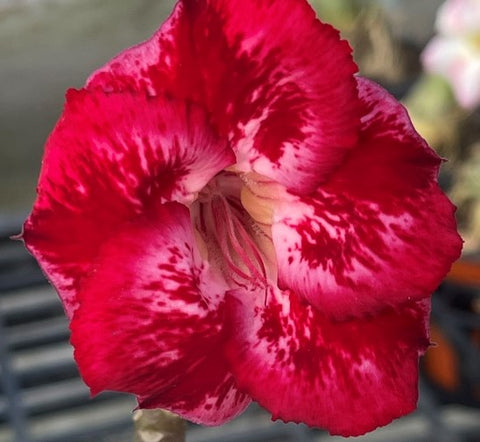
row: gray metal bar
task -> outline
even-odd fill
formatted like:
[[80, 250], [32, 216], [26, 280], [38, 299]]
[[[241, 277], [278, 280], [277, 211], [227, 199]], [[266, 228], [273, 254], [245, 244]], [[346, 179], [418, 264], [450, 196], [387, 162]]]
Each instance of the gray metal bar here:
[[15, 375], [11, 367], [9, 358], [7, 345], [5, 337], [6, 333], [4, 325], [4, 317], [0, 306], [0, 365], [2, 374], [1, 379], [3, 390], [8, 402], [7, 411], [10, 423], [14, 431], [15, 442], [31, 442], [29, 435], [27, 417], [24, 409], [22, 406], [20, 398], [20, 389]]

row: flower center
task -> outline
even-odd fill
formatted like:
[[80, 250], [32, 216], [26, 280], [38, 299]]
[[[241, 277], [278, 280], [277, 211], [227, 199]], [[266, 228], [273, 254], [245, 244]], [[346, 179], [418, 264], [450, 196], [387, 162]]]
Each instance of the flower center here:
[[248, 290], [254, 290], [268, 287], [268, 281], [276, 280], [276, 265], [271, 234], [271, 209], [253, 196], [248, 187], [248, 177], [233, 172], [224, 171], [212, 179], [202, 190], [190, 208], [193, 225], [200, 237], [200, 247], [207, 256], [209, 261], [220, 268], [229, 284], [234, 288], [241, 287]]

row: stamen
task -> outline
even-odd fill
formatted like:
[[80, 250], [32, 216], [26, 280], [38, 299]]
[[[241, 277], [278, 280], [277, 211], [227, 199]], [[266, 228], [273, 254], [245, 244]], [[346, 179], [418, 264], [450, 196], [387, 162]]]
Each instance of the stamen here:
[[257, 225], [243, 205], [241, 199], [241, 192], [244, 184], [237, 175], [230, 173], [224, 173], [216, 177], [201, 191], [197, 200], [191, 207], [192, 218], [196, 229], [202, 237], [208, 251], [209, 259], [214, 259], [223, 269], [227, 279], [233, 286], [248, 289], [263, 287], [267, 291], [269, 274], [267, 268], [268, 257], [263, 255], [264, 251], [260, 245], [268, 238], [264, 233], [260, 238], [258, 228], [263, 233], [263, 229]]
[[[222, 250], [225, 259], [231, 270], [248, 281], [256, 287], [260, 281], [262, 286], [266, 284], [266, 274], [263, 261], [256, 245], [249, 234], [245, 230], [245, 226], [233, 212], [229, 205], [223, 197], [216, 197], [212, 202], [212, 211], [216, 228], [217, 240]], [[247, 267], [248, 273], [241, 270], [240, 267]], [[255, 258], [256, 264], [252, 261], [251, 256]], [[239, 237], [243, 241], [243, 245], [239, 240]]]
[[212, 218], [214, 226], [214, 230], [216, 241], [222, 252], [224, 258], [229, 268], [242, 278], [246, 279], [250, 279], [249, 275], [241, 270], [234, 262], [231, 256], [230, 248], [232, 236], [232, 232], [225, 228], [228, 224], [228, 216], [223, 209], [224, 205], [219, 205], [216, 197], [211, 204], [211, 208]]
[[[250, 251], [257, 262], [257, 266], [253, 265], [253, 268], [259, 278], [265, 283], [267, 279], [266, 271], [263, 259], [261, 255], [258, 250], [257, 246], [250, 235], [247, 234], [244, 227], [240, 225], [239, 220], [235, 218], [234, 223], [236, 226], [241, 238], [249, 247]], [[261, 269], [261, 273], [258, 272], [259, 267]]]

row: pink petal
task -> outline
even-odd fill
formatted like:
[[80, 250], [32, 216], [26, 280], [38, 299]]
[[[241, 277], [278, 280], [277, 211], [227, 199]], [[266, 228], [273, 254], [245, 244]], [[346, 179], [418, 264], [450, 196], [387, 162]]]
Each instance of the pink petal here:
[[25, 224], [23, 237], [28, 248], [40, 262], [44, 270], [59, 291], [70, 317], [76, 306], [76, 295], [81, 280], [88, 272], [101, 244], [114, 234], [121, 224], [145, 212], [152, 204], [173, 200], [188, 204], [199, 190], [220, 170], [234, 162], [233, 154], [226, 144], [214, 135], [203, 112], [195, 106], [161, 97], [146, 98], [142, 95], [79, 91], [68, 92], [65, 111], [47, 143], [38, 189], [38, 197], [31, 215]]
[[456, 39], [450, 39], [443, 37], [437, 36], [432, 38], [425, 48], [421, 55], [421, 59], [424, 67], [427, 72], [437, 73], [446, 76], [451, 69], [451, 67], [463, 50], [463, 44], [462, 40]]
[[436, 27], [439, 33], [450, 36], [455, 36], [470, 37], [474, 34], [479, 32], [480, 14], [480, 2], [477, 0], [447, 0], [439, 7], [436, 22]]
[[474, 109], [480, 106], [480, 50], [476, 58], [468, 60], [464, 70], [460, 73], [459, 81], [454, 84], [454, 89], [457, 99], [461, 106], [467, 109]]
[[140, 406], [148, 408], [166, 408], [196, 422], [210, 425], [220, 424], [241, 412], [249, 403], [249, 398], [238, 391], [222, 353], [225, 337], [223, 330], [223, 300], [226, 284], [200, 257], [196, 247], [188, 209], [177, 203], [167, 203], [157, 207], [133, 222], [124, 225], [114, 238], [104, 243], [90, 276], [85, 279], [79, 294], [80, 307], [75, 311], [71, 326], [75, 356], [82, 375], [94, 395], [103, 390], [125, 391], [138, 395]]
[[333, 28], [317, 21], [311, 7], [304, 0], [243, 0], [240, 8], [236, 2], [216, 0], [185, 0], [179, 2], [171, 17], [150, 40], [124, 52], [91, 76], [88, 83], [89, 88], [100, 87], [107, 91], [131, 89], [145, 91], [151, 95], [167, 92], [173, 96], [187, 98], [203, 105], [212, 115], [222, 134], [228, 137], [237, 155], [237, 169], [244, 171], [252, 170], [276, 180], [296, 192], [312, 191], [330, 174], [357, 140], [359, 121], [358, 99], [353, 74], [356, 70], [348, 45]]
[[473, 109], [480, 104], [480, 51], [476, 48], [465, 38], [450, 38], [439, 36], [432, 38], [422, 54], [422, 61], [426, 70], [429, 72], [441, 75], [449, 81], [458, 102], [462, 107], [469, 109]]
[[388, 423], [393, 419], [410, 412], [417, 406], [418, 358], [428, 346], [427, 325], [429, 304], [425, 301], [405, 305], [394, 310], [390, 309], [371, 317], [341, 322], [335, 322], [311, 306], [300, 303], [296, 295], [272, 290], [265, 301], [262, 296], [255, 298], [233, 294], [227, 298], [227, 303], [231, 333], [228, 347], [228, 356], [239, 387], [271, 412], [274, 419], [297, 422], [328, 429], [331, 433], [346, 436], [357, 436]]
[[339, 319], [378, 311], [389, 305], [397, 305], [408, 300], [423, 298], [431, 294], [448, 271], [453, 261], [459, 256], [462, 242], [456, 231], [453, 206], [438, 187], [436, 178], [440, 160], [414, 130], [404, 108], [379, 87], [359, 78], [360, 94], [365, 110], [361, 135], [359, 144], [328, 182], [309, 197], [299, 198], [296, 204], [277, 205], [272, 230], [278, 263], [280, 285], [296, 292], [323, 312]]

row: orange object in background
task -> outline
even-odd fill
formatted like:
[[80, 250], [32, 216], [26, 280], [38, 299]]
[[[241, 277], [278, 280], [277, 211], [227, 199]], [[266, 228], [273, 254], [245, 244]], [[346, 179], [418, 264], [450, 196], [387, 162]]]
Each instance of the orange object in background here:
[[[480, 353], [480, 254], [463, 257], [454, 264], [443, 285], [434, 296], [431, 325], [431, 341], [433, 345], [427, 351], [422, 363], [423, 373], [429, 383], [433, 385], [441, 394], [444, 399], [449, 402], [458, 402], [480, 407], [480, 384], [478, 377], [464, 370], [464, 365], [469, 357], [479, 357]], [[452, 340], [451, 336], [460, 337], [468, 344], [471, 351], [467, 353], [461, 351]], [[435, 303], [443, 306], [436, 312]], [[477, 372], [480, 373], [480, 362], [479, 364]], [[463, 319], [469, 317], [468, 322]]]
[[429, 348], [425, 355], [423, 363], [424, 368], [428, 374], [430, 380], [443, 389], [450, 392], [455, 392], [460, 386], [460, 382], [459, 367], [460, 361], [455, 349], [443, 333], [440, 327], [433, 323], [431, 324], [431, 341], [433, 346]]
[[[480, 255], [472, 255], [467, 257], [463, 257], [453, 264], [451, 269], [449, 273], [446, 278], [446, 280], [463, 285], [467, 285], [476, 286], [480, 289]], [[476, 313], [480, 313], [480, 306], [478, 306], [479, 311]]]

